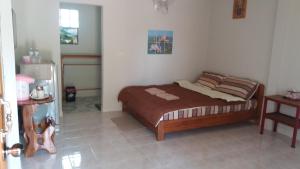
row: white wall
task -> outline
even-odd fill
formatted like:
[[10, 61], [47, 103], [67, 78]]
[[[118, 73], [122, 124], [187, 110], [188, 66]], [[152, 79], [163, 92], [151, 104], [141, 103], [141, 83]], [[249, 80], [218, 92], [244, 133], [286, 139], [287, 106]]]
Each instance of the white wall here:
[[268, 78], [269, 62], [272, 49], [273, 37], [273, 33], [275, 22], [275, 17], [277, 5], [277, 0], [248, 0], [246, 19], [232, 19], [233, 0], [212, 0], [211, 21], [209, 43], [207, 60], [206, 61], [206, 68], [209, 70], [216, 71], [233, 75], [251, 78], [262, 82], [266, 82]]
[[300, 1], [296, 0], [279, 0], [277, 17], [274, 38], [271, 63], [270, 70], [269, 82], [269, 86], [273, 86], [272, 87], [269, 92], [279, 92], [284, 91], [288, 89], [293, 89], [300, 90], [300, 82], [299, 73], [300, 69], [299, 67], [300, 59], [299, 55], [300, 51], [299, 45], [300, 41], [300, 32], [299, 34], [300, 26], [300, 22], [297, 22], [300, 16], [300, 12], [298, 8], [300, 7]]
[[66, 3], [62, 3], [61, 2], [60, 7], [66, 9], [75, 9], [79, 11], [79, 24], [80, 26], [78, 35], [79, 43], [76, 45], [61, 45], [61, 53], [64, 54], [83, 54], [100, 55], [101, 53], [101, 20], [101, 8], [96, 6], [86, 5], [82, 5]]
[[51, 60], [59, 55], [59, 43], [58, 24], [58, 9], [59, 3], [54, 1], [42, 0], [29, 0], [23, 1], [17, 0], [13, 0], [13, 7], [16, 13], [18, 45], [18, 47], [16, 50], [17, 63], [19, 63], [21, 56], [28, 54], [28, 49], [31, 47], [35, 47], [39, 49], [41, 54], [41, 57], [46, 60]]

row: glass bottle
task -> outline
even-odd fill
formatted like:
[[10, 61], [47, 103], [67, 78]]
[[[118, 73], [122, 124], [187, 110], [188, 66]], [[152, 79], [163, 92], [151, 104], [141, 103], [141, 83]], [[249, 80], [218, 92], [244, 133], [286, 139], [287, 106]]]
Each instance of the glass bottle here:
[[33, 57], [34, 53], [33, 48], [30, 48], [28, 52], [29, 56], [32, 57]]
[[34, 53], [36, 60], [37, 63], [41, 63], [41, 58], [40, 53], [37, 47], [34, 52]]

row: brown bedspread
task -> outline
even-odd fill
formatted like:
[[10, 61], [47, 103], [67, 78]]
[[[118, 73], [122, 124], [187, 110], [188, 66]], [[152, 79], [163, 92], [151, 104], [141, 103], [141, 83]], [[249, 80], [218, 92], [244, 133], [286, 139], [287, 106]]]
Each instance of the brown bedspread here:
[[[119, 95], [118, 100], [123, 102], [127, 106], [142, 117], [143, 117], [155, 127], [156, 124], [164, 113], [181, 109], [196, 107], [204, 106], [221, 105], [219, 106], [227, 105], [231, 105], [243, 103], [244, 102], [227, 102], [223, 100], [219, 99], [213, 99], [209, 97], [199, 93], [183, 88], [176, 84], [169, 84], [165, 85], [140, 86], [132, 86], [122, 89]], [[160, 98], [154, 95], [152, 95], [144, 90], [152, 87], [159, 88], [171, 94], [178, 96], [180, 98], [177, 100], [167, 101], [167, 100]]]

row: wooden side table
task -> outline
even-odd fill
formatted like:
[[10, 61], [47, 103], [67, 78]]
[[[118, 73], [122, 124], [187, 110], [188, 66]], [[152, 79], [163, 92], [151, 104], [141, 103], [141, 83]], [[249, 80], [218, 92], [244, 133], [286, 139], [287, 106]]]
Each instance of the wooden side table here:
[[25, 150], [25, 157], [30, 157], [34, 155], [34, 153], [40, 149], [42, 149], [46, 150], [50, 153], [56, 153], [56, 149], [54, 143], [54, 135], [55, 129], [53, 125], [46, 126], [42, 133], [36, 133], [35, 128], [32, 117], [35, 112], [38, 105], [41, 104], [45, 104], [53, 102], [54, 100], [52, 96], [48, 98], [43, 100], [32, 100], [32, 99], [24, 101], [18, 101], [18, 105], [22, 107], [22, 111], [24, 127], [25, 133], [24, 135], [26, 143], [27, 144]]
[[[265, 122], [265, 119], [269, 119], [274, 121], [273, 126], [273, 131], [276, 132], [277, 130], [278, 123], [282, 123], [291, 127], [293, 127], [293, 133], [291, 147], [295, 148], [297, 136], [297, 131], [300, 127], [300, 118], [299, 120], [300, 112], [300, 101], [297, 101], [286, 98], [280, 95], [273, 95], [271, 96], [265, 96], [264, 101], [264, 106], [262, 118], [261, 127], [260, 133], [263, 134]], [[282, 104], [294, 107], [296, 108], [296, 113], [295, 117], [289, 116], [284, 114], [280, 112], [280, 109]], [[268, 101], [271, 101], [276, 103], [276, 110], [275, 112], [267, 113], [267, 109]]]

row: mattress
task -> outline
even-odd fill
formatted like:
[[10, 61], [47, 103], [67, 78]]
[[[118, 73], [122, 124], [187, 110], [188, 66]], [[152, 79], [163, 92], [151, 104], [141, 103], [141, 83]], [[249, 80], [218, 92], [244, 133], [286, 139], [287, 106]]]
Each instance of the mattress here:
[[[212, 98], [203, 94], [181, 87], [177, 84], [168, 84], [166, 85], [136, 86], [132, 86], [122, 89], [118, 96], [118, 100], [122, 102], [127, 107], [132, 111], [136, 113], [141, 117], [154, 126], [157, 126], [161, 121], [182, 119], [187, 118], [192, 118], [209, 115], [232, 112], [249, 111], [253, 110], [257, 104], [256, 100], [227, 102], [226, 100]], [[166, 100], [151, 94], [145, 90], [150, 88], [156, 88], [164, 91], [179, 98], [175, 100]]]

